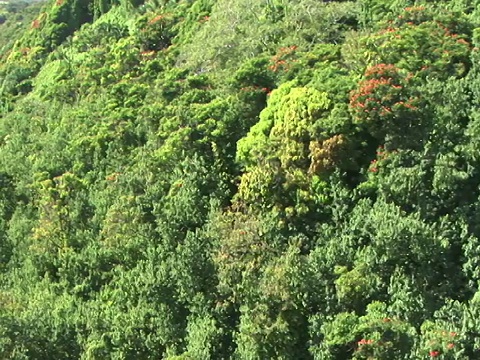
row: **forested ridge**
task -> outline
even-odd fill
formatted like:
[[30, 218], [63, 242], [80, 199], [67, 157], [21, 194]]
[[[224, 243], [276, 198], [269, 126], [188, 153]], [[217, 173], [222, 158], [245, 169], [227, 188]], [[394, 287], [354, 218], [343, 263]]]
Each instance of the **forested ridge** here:
[[314, 0], [51, 0], [38, 4], [0, 3], [0, 359], [163, 359], [174, 360], [259, 359], [480, 359], [480, 0], [419, 1], [399, 0], [318, 1]]

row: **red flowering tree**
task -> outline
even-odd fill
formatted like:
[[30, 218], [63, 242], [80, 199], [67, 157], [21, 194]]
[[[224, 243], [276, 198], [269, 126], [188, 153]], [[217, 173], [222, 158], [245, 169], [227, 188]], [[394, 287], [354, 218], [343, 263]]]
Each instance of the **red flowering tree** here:
[[457, 347], [463, 347], [461, 346], [457, 346], [459, 335], [456, 331], [449, 330], [440, 326], [440, 324], [427, 321], [422, 326], [422, 343], [418, 351], [419, 351], [418, 355], [426, 355], [431, 358], [452, 359], [456, 359], [458, 350]]
[[365, 316], [358, 316], [353, 313], [340, 313], [331, 321], [326, 322], [323, 326], [322, 330], [324, 337], [322, 344], [315, 348], [315, 358], [346, 358], [358, 360], [376, 359], [395, 360], [407, 357], [413, 348], [414, 344], [413, 340], [415, 335], [415, 330], [411, 325], [401, 319], [390, 317], [385, 304], [380, 302], [372, 302], [367, 307]]
[[274, 72], [285, 71], [289, 71], [290, 63], [294, 61], [294, 56], [298, 46], [293, 45], [289, 47], [283, 47], [278, 50], [277, 54], [272, 57], [270, 61], [271, 61], [271, 65], [269, 67], [270, 70]]
[[464, 76], [470, 66], [469, 54], [471, 46], [470, 46], [468, 30], [462, 26], [462, 16], [451, 13], [440, 14], [432, 7], [418, 6], [407, 7], [397, 16], [387, 21], [381, 29], [372, 35], [362, 39], [364, 49], [363, 53], [369, 54], [369, 62], [394, 64], [400, 68], [413, 73], [416, 77], [423, 78], [427, 76], [441, 79], [445, 79], [451, 76]]
[[420, 121], [419, 110], [421, 106], [420, 97], [412, 90], [411, 85], [413, 80], [410, 74], [391, 64], [380, 64], [367, 68], [364, 78], [359, 84], [358, 88], [351, 93], [350, 108], [354, 121], [365, 126], [371, 134], [379, 140], [383, 140], [387, 137], [394, 141], [394, 148], [405, 145], [405, 135], [413, 128], [418, 126]]

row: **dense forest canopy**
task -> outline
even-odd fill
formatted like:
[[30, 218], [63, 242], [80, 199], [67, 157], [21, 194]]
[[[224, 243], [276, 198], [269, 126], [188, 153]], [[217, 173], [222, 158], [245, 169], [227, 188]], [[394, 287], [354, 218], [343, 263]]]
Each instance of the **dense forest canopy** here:
[[55, 0], [32, 4], [4, 1], [0, 7], [0, 350], [1, 359], [249, 359], [478, 359], [480, 354], [480, 0], [417, 1], [397, 0], [320, 1], [316, 0]]

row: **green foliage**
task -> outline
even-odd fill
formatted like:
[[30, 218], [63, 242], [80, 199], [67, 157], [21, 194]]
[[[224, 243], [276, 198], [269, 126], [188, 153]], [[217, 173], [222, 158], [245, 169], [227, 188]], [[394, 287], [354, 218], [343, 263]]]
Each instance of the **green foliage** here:
[[479, 19], [477, 1], [316, 1], [312, 0], [170, 1], [59, 0], [33, 6], [2, 4], [0, 11], [0, 84], [0, 357], [7, 359], [440, 359], [475, 359], [480, 348], [479, 336], [480, 160]]
[[246, 164], [252, 164], [252, 159], [264, 159], [268, 161], [273, 158], [279, 158], [281, 166], [285, 168], [295, 167], [304, 168], [308, 157], [305, 148], [310, 140], [321, 131], [320, 125], [322, 113], [328, 108], [329, 102], [325, 93], [321, 93], [312, 88], [296, 88], [289, 84], [285, 84], [273, 92], [269, 100], [267, 108], [261, 113], [260, 120], [250, 131], [247, 137], [239, 142], [238, 159]]

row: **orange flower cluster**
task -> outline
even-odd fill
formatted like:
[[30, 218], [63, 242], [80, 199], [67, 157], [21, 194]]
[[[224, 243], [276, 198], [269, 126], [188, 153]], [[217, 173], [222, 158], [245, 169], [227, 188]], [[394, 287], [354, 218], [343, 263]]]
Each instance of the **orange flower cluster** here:
[[365, 73], [365, 80], [359, 83], [359, 88], [351, 93], [350, 106], [353, 112], [355, 120], [365, 120], [370, 121], [381, 118], [385, 119], [394, 117], [396, 112], [403, 109], [414, 110], [418, 110], [418, 107], [414, 105], [418, 99], [408, 97], [405, 93], [405, 84], [411, 79], [411, 75], [403, 76], [395, 65], [388, 64], [378, 64], [367, 69]]
[[141, 51], [140, 54], [144, 59], [150, 59], [154, 57], [156, 52], [153, 50], [149, 51]]
[[398, 70], [396, 66], [391, 64], [385, 64], [381, 63], [370, 67], [365, 71], [365, 77], [372, 78], [383, 78], [388, 77], [390, 78], [394, 76], [398, 73]]
[[271, 59], [272, 65], [268, 67], [271, 71], [278, 72], [280, 70], [288, 71], [289, 67], [287, 61], [284, 59], [287, 58], [292, 54], [294, 53], [297, 48], [297, 46], [293, 45], [294, 46], [280, 48], [278, 54], [272, 57]]
[[396, 22], [397, 26], [407, 23], [415, 24], [417, 25], [421, 23], [429, 20], [430, 16], [427, 8], [423, 6], [412, 6], [404, 8], [403, 13], [397, 17]]
[[424, 6], [414, 6], [412, 7], [406, 7], [404, 10], [408, 12], [422, 11], [426, 9]]
[[115, 172], [109, 175], [105, 178], [108, 181], [116, 181], [119, 175], [121, 175], [121, 173], [119, 172]]
[[418, 110], [418, 107], [411, 104], [417, 99], [412, 98], [407, 101], [408, 102], [400, 101], [398, 102], [394, 105], [401, 106], [402, 106], [408, 109], [414, 110]]
[[368, 339], [361, 339], [358, 343], [359, 346], [366, 345], [370, 345], [374, 343], [374, 340]]
[[[371, 351], [370, 346], [376, 343], [375, 342], [375, 341], [371, 339], [367, 339], [363, 338], [361, 340], [357, 342], [357, 351], [360, 352], [367, 352]], [[380, 345], [382, 344], [377, 344]]]
[[[453, 338], [457, 336], [457, 332], [453, 332], [441, 331], [441, 336], [443, 337], [443, 341], [447, 342], [446, 346], [439, 346], [444, 349], [450, 350], [454, 349], [455, 345], [454, 341], [453, 343]], [[430, 341], [430, 346], [433, 346], [434, 346], [434, 349], [432, 349], [428, 354], [432, 357], [436, 357], [442, 354], [442, 350], [438, 350], [438, 346], [433, 345], [437, 344], [437, 341]]]
[[161, 14], [159, 15], [158, 15], [151, 19], [148, 23], [150, 25], [154, 24], [160, 21], [165, 18], [165, 14]]
[[40, 26], [40, 20], [36, 19], [32, 21], [31, 26], [32, 29], [38, 29]]
[[[372, 160], [370, 163], [370, 167], [368, 171], [370, 172], [377, 173], [379, 169], [379, 165], [385, 160], [392, 154], [394, 154], [398, 152], [397, 150], [390, 151], [386, 151], [383, 145], [380, 145], [376, 152], [377, 158], [377, 159]], [[389, 318], [384, 318], [382, 322], [390, 322], [393, 320]]]
[[379, 34], [383, 35], [383, 34], [396, 32], [399, 29], [394, 28], [389, 26], [385, 29], [380, 30], [378, 33]]
[[388, 92], [388, 89], [392, 89], [398, 92], [402, 88], [397, 85], [392, 84], [392, 78], [374, 79], [363, 82], [358, 91], [353, 93], [351, 97], [350, 104], [351, 108], [355, 110], [356, 113], [361, 112], [367, 113], [376, 112], [380, 112], [380, 115], [385, 115], [392, 112], [391, 106], [385, 105], [383, 99], [378, 97], [379, 94]]

